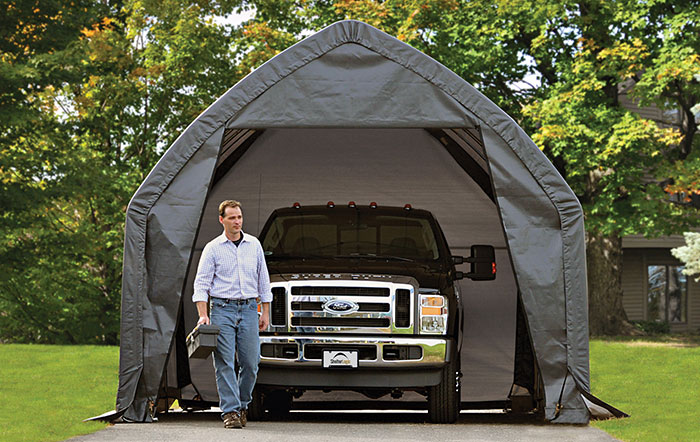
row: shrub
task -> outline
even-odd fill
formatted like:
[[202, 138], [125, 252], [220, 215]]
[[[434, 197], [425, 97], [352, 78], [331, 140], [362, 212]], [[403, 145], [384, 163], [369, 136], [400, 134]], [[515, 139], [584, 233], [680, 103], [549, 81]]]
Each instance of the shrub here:
[[653, 335], [662, 334], [666, 334], [670, 333], [670, 326], [669, 322], [665, 321], [632, 321], [633, 325], [638, 329], [647, 334]]

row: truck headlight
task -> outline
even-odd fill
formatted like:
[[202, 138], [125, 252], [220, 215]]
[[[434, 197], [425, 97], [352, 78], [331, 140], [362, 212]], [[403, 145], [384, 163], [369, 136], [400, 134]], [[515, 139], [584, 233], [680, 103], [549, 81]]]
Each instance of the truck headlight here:
[[447, 299], [440, 295], [420, 295], [420, 333], [441, 334], [446, 333], [448, 310]]

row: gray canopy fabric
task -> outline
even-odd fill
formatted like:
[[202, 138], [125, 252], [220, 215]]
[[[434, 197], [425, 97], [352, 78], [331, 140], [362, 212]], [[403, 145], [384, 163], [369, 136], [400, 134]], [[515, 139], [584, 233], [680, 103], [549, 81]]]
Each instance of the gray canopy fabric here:
[[[176, 330], [180, 315], [184, 315], [180, 328], [192, 327], [191, 282], [202, 245], [219, 233], [215, 207], [220, 200], [233, 197], [242, 201], [246, 216], [245, 230], [255, 235], [272, 209], [298, 201], [307, 204], [354, 200], [393, 205], [407, 203], [431, 210], [442, 224], [453, 253], [462, 255], [472, 243], [489, 243], [497, 246], [499, 265], [498, 285], [464, 281], [466, 317], [462, 365], [467, 394], [471, 383], [488, 385], [494, 371], [508, 380], [494, 382], [494, 396], [505, 399], [521, 368], [540, 380], [545, 419], [562, 423], [586, 423], [591, 415], [581, 395], [590, 396], [586, 278], [583, 215], [579, 202], [564, 180], [520, 127], [491, 101], [443, 65], [402, 42], [358, 20], [337, 22], [282, 52], [235, 85], [207, 109], [173, 143], [133, 196], [127, 211], [123, 273], [120, 372], [116, 412], [133, 421], [148, 421], [159, 397], [170, 387], [185, 388], [182, 382], [163, 381], [175, 362], [167, 357], [177, 345]], [[535, 359], [527, 362], [515, 339], [531, 348]], [[202, 373], [212, 368], [192, 365], [192, 383]], [[200, 381], [200, 390], [213, 389], [210, 375]], [[516, 309], [521, 302], [523, 318], [516, 333]], [[499, 332], [507, 344], [491, 345]]]

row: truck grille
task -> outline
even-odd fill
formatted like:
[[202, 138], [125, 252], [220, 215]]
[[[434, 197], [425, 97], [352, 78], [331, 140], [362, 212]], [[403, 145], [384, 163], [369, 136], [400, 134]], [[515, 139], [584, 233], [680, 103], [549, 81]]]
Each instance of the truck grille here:
[[389, 327], [391, 323], [390, 318], [372, 318], [350, 317], [293, 317], [291, 323], [292, 326], [299, 327], [307, 326], [312, 327], [360, 327], [383, 328]]
[[270, 332], [310, 334], [326, 333], [383, 334], [411, 332], [414, 325], [414, 289], [411, 284], [386, 281], [363, 281], [350, 278], [330, 281], [320, 280], [295, 280], [291, 278], [271, 284], [273, 297], [270, 307]]
[[[296, 301], [291, 303], [291, 307], [292, 311], [323, 311], [323, 302], [314, 302]], [[386, 303], [374, 303], [360, 302], [358, 311], [361, 312], [390, 312], [390, 304]]]
[[396, 327], [400, 327], [405, 328], [410, 326], [410, 291], [405, 289], [396, 289], [395, 310], [395, 319]]
[[326, 286], [296, 286], [292, 288], [292, 295], [297, 296], [383, 296], [387, 297], [391, 294], [389, 288], [359, 287], [348, 287]]
[[287, 305], [286, 300], [285, 291], [284, 287], [273, 287], [272, 290], [273, 298], [271, 304], [271, 325], [276, 326], [286, 326], [287, 310]]

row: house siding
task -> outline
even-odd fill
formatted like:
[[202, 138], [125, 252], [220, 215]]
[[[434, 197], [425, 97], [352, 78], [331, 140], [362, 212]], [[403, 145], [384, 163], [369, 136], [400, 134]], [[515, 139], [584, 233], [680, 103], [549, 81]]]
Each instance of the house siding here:
[[644, 106], [639, 106], [639, 100], [633, 97], [629, 94], [634, 83], [628, 81], [619, 93], [618, 100], [620, 106], [638, 114], [643, 118], [656, 122], [659, 127], [664, 128], [674, 127], [676, 128], [680, 126], [680, 120], [681, 114], [677, 111], [665, 111], [652, 104]]
[[627, 315], [629, 320], [639, 321], [645, 319], [646, 275], [643, 254], [637, 253], [636, 249], [631, 250], [623, 250], [623, 265], [622, 278], [623, 306]]

